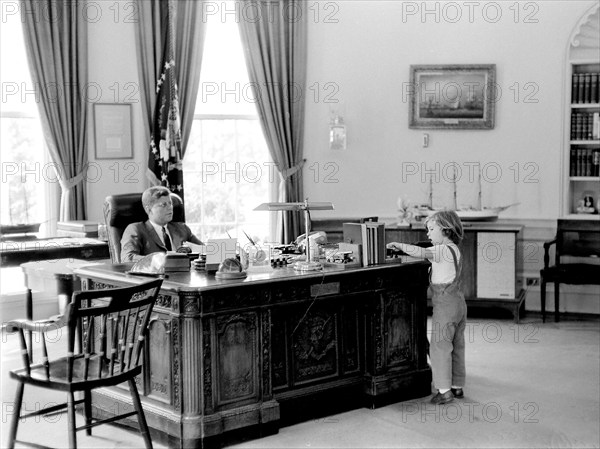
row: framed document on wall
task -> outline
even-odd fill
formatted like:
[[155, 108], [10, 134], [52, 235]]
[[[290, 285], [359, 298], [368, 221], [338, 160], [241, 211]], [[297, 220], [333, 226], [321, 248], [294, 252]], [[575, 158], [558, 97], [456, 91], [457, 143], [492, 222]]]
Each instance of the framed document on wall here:
[[94, 110], [95, 159], [130, 159], [133, 157], [131, 119], [131, 105], [119, 103], [94, 103]]

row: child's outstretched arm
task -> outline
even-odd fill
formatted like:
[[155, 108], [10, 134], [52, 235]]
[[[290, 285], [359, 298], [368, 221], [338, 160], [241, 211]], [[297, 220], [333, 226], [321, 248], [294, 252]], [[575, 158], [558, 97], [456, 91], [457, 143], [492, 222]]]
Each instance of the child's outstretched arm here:
[[433, 259], [434, 253], [428, 248], [424, 248], [414, 245], [396, 242], [392, 242], [385, 245], [389, 249], [393, 249], [400, 250], [409, 255], [415, 257], [426, 259]]

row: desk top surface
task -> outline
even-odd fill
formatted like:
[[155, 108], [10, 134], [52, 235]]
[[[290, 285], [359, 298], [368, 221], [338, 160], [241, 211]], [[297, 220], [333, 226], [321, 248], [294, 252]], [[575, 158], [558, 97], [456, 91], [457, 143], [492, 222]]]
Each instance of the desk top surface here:
[[101, 240], [90, 238], [58, 237], [53, 238], [38, 239], [26, 240], [9, 240], [0, 242], [0, 251], [3, 253], [17, 251], [36, 251], [51, 250], [59, 248], [67, 248], [88, 246], [93, 247], [98, 247], [107, 246], [107, 242]]
[[[250, 284], [255, 285], [280, 281], [302, 279], [324, 279], [331, 276], [342, 274], [347, 274], [351, 275], [358, 272], [397, 269], [398, 267], [420, 265], [427, 267], [428, 263], [423, 260], [405, 256], [400, 258], [401, 262], [389, 263], [365, 267], [348, 268], [327, 266], [322, 270], [305, 272], [296, 270], [290, 266], [281, 268], [276, 268], [268, 272], [249, 272], [246, 278], [240, 279], [217, 279], [214, 274], [210, 274], [204, 271], [196, 271], [192, 267], [191, 271], [167, 273], [163, 286], [166, 290], [185, 291], [196, 291], [200, 289], [217, 289]], [[116, 282], [126, 280], [133, 283], [141, 283], [149, 281], [151, 277], [139, 275], [126, 274], [133, 264], [95, 264], [82, 266], [74, 270], [79, 277], [107, 280]]]

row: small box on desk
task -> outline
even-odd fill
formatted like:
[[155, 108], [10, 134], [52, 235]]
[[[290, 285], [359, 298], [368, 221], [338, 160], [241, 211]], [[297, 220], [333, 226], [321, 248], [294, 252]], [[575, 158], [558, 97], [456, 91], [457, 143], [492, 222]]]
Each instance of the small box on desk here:
[[341, 242], [336, 247], [338, 248], [326, 251], [326, 259], [323, 265], [327, 267], [341, 267], [345, 268], [362, 267], [362, 248], [360, 244], [353, 244]]
[[191, 264], [189, 255], [185, 253], [168, 252], [167, 255], [164, 270], [166, 272], [185, 272], [190, 271], [190, 266]]

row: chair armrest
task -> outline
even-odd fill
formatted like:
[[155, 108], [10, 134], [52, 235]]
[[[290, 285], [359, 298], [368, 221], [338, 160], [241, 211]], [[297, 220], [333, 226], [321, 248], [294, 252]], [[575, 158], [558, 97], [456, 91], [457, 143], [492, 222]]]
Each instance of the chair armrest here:
[[20, 329], [33, 332], [45, 332], [66, 326], [67, 321], [64, 315], [57, 315], [45, 319], [33, 321], [33, 320], [20, 319], [9, 321], [6, 325], [6, 332], [13, 333]]
[[546, 241], [543, 245], [544, 251], [544, 268], [548, 268], [549, 266], [550, 260], [549, 251], [551, 246], [555, 244], [556, 244], [557, 240], [555, 237], [554, 239]]

